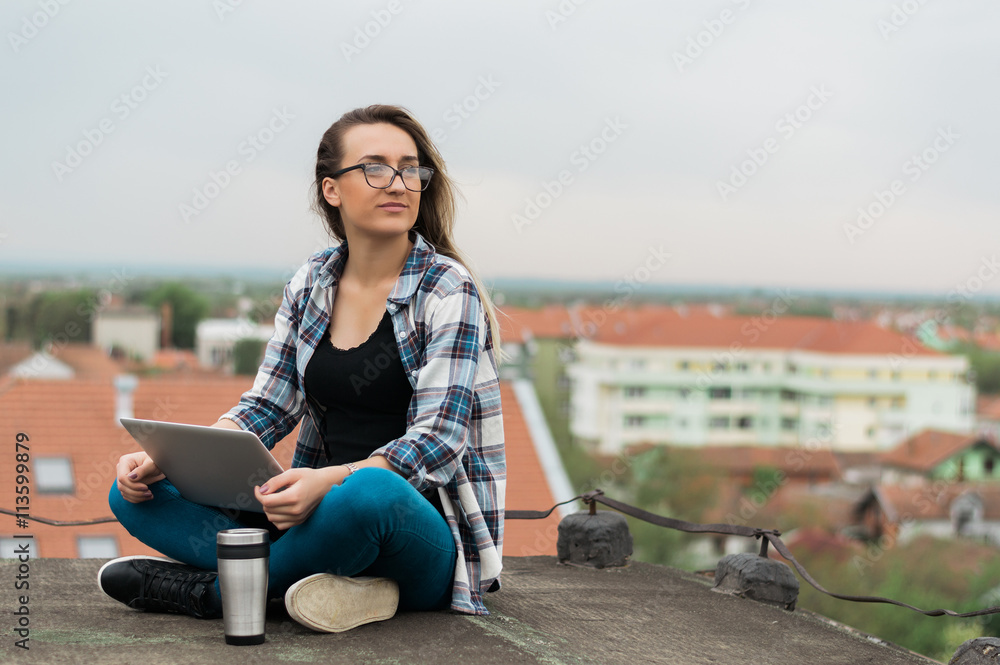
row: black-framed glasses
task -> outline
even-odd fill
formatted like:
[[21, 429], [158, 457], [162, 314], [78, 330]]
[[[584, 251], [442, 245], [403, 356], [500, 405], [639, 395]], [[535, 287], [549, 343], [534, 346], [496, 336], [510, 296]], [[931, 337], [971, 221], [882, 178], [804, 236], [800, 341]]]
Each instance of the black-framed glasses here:
[[356, 169], [362, 169], [367, 183], [370, 187], [378, 189], [386, 189], [390, 187], [398, 174], [407, 190], [418, 192], [425, 190], [429, 185], [434, 169], [426, 166], [409, 166], [398, 170], [386, 164], [380, 163], [363, 163], [347, 167], [335, 172], [329, 177], [335, 177]]

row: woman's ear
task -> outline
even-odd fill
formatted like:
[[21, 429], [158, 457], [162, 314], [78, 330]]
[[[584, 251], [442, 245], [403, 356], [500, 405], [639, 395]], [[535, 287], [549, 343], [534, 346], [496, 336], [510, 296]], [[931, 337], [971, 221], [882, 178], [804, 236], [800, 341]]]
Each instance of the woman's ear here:
[[322, 182], [322, 189], [323, 195], [328, 204], [334, 207], [339, 207], [340, 203], [339, 189], [335, 180], [331, 178], [324, 178]]

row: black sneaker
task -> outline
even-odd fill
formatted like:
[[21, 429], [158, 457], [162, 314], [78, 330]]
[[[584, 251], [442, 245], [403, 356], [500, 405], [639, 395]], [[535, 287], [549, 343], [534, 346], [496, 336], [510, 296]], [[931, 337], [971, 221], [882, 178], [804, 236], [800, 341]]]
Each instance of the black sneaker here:
[[98, 586], [104, 593], [134, 609], [150, 612], [165, 612], [185, 614], [202, 619], [216, 619], [222, 617], [221, 602], [214, 588], [217, 573], [157, 557], [139, 556], [129, 556], [115, 559], [104, 564], [98, 572]]

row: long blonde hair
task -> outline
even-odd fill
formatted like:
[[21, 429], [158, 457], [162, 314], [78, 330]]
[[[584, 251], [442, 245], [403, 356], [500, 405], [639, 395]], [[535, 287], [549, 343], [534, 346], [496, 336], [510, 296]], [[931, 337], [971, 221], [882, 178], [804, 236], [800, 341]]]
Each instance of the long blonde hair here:
[[426, 190], [421, 193], [419, 209], [414, 228], [441, 254], [459, 262], [468, 270], [476, 287], [488, 321], [490, 340], [497, 363], [504, 356], [500, 342], [500, 335], [496, 308], [489, 293], [468, 260], [455, 244], [453, 238], [456, 207], [456, 188], [446, 171], [443, 159], [421, 124], [403, 107], [388, 105], [372, 105], [350, 111], [341, 116], [324, 134], [318, 149], [314, 185], [315, 193], [314, 208], [324, 218], [328, 231], [337, 241], [345, 239], [344, 227], [339, 208], [329, 204], [323, 195], [322, 181], [343, 166], [343, 136], [353, 126], [384, 123], [395, 126], [407, 132], [417, 145], [419, 163], [433, 168], [435, 172]]

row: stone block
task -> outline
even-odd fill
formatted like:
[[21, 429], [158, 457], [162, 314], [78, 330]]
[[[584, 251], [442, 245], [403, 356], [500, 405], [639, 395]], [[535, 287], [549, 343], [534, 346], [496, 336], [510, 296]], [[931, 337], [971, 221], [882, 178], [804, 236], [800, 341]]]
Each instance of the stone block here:
[[716, 568], [714, 589], [720, 591], [778, 606], [788, 610], [794, 610], [799, 589], [798, 579], [787, 565], [779, 561], [763, 557], [753, 553], [730, 554], [721, 559]]
[[633, 551], [633, 541], [625, 518], [621, 513], [606, 511], [598, 511], [592, 515], [587, 511], [581, 511], [567, 516], [561, 520], [558, 529], [557, 552], [559, 562], [600, 568], [626, 566]]
[[959, 647], [949, 661], [947, 665], [998, 665], [1000, 661], [1000, 639], [993, 637], [981, 637], [968, 640]]

